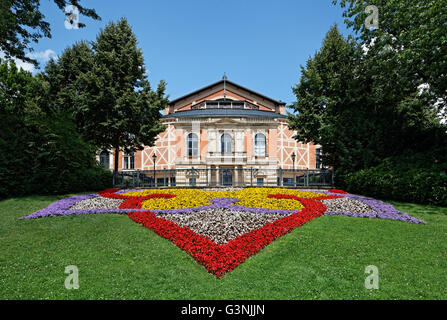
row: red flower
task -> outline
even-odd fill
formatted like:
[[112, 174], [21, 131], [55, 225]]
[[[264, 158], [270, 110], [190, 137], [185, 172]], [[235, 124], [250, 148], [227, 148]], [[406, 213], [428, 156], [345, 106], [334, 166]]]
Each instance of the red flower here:
[[140, 209], [143, 201], [153, 198], [163, 198], [167, 199], [175, 197], [177, 195], [169, 194], [159, 194], [155, 193], [144, 196], [130, 196], [116, 193], [120, 189], [108, 189], [97, 193], [103, 197], [117, 199], [122, 199], [126, 200], [120, 204], [120, 209]]
[[339, 189], [329, 189], [328, 191], [332, 193], [336, 193], [347, 194], [349, 193]]
[[250, 256], [258, 252], [274, 240], [313, 219], [324, 214], [326, 207], [324, 204], [316, 200], [340, 198], [340, 196], [326, 196], [315, 198], [301, 198], [291, 195], [285, 195], [277, 194], [275, 195], [268, 195], [268, 197], [280, 199], [294, 199], [301, 202], [304, 207], [302, 211], [294, 213], [290, 215], [267, 224], [260, 228], [247, 233], [232, 240], [225, 244], [217, 244], [213, 242], [208, 238], [198, 234], [185, 227], [181, 227], [174, 223], [168, 220], [156, 217], [155, 214], [149, 211], [135, 211], [129, 212], [128, 216], [136, 222], [150, 229], [159, 235], [171, 241], [176, 245], [190, 254], [194, 259], [217, 277], [221, 277], [227, 272], [231, 271]]

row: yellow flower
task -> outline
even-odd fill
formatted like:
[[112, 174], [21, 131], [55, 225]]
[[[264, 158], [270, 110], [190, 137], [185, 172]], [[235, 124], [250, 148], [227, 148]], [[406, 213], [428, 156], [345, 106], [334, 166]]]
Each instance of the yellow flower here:
[[304, 198], [310, 198], [324, 196], [324, 194], [291, 189], [275, 188], [245, 188], [245, 189], [234, 191], [208, 191], [197, 189], [150, 189], [126, 193], [124, 195], [139, 196], [143, 196], [154, 193], [174, 194], [176, 197], [169, 199], [150, 199], [143, 202], [142, 208], [163, 210], [164, 209], [171, 209], [190, 208], [203, 206], [211, 204], [210, 200], [214, 198], [231, 197], [241, 200], [233, 204], [249, 207], [271, 209], [296, 210], [301, 210], [303, 207], [301, 203], [292, 199], [282, 199], [268, 198], [268, 194], [289, 194]]

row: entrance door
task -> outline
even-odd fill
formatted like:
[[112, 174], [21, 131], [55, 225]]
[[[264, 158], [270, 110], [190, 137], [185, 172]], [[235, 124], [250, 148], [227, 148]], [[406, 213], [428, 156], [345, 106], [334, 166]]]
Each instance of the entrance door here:
[[224, 169], [222, 172], [222, 185], [229, 186], [227, 185], [232, 185], [232, 174], [230, 170], [228, 169]]

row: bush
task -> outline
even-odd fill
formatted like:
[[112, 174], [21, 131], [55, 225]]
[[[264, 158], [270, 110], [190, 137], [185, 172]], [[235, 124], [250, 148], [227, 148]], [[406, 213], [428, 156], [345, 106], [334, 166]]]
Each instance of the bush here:
[[30, 194], [50, 194], [99, 190], [110, 187], [112, 180], [111, 173], [99, 166], [94, 159], [95, 147], [85, 142], [77, 130], [70, 112], [51, 107], [52, 98], [47, 94], [48, 86], [39, 74], [35, 77], [30, 73], [17, 68], [14, 63], [3, 63], [0, 58], [0, 198]]
[[0, 115], [0, 126], [5, 129], [0, 130], [0, 198], [30, 194], [61, 194], [88, 191], [95, 191], [111, 187], [112, 181], [112, 173], [98, 165], [94, 158], [95, 148], [84, 141], [76, 129], [72, 120], [63, 113], [50, 118], [44, 117], [31, 123], [13, 115]]
[[112, 172], [101, 167], [95, 167], [82, 170], [80, 170], [70, 173], [66, 180], [66, 184], [58, 189], [59, 193], [77, 192], [86, 191], [97, 191], [106, 189], [112, 186]]
[[337, 185], [346, 191], [382, 199], [402, 201], [424, 204], [429, 204], [447, 206], [447, 162], [444, 158], [445, 150], [441, 151], [437, 150], [432, 152], [407, 156], [388, 158], [377, 166], [349, 173], [345, 172], [336, 171], [335, 177], [335, 181]]

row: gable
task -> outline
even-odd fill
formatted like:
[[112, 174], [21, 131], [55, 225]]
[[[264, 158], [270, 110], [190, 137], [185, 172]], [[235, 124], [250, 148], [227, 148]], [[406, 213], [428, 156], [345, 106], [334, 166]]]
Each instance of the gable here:
[[224, 86], [224, 81], [222, 80], [218, 82], [193, 92], [177, 99], [173, 100], [168, 103], [168, 111], [167, 109], [164, 115], [180, 111], [190, 110], [192, 106], [197, 104], [206, 100], [213, 100], [224, 99], [224, 93], [226, 99], [242, 101], [247, 101], [259, 107], [259, 110], [276, 112], [280, 114], [280, 107], [285, 106], [285, 102], [277, 101], [227, 80], [225, 82], [225, 89]]

